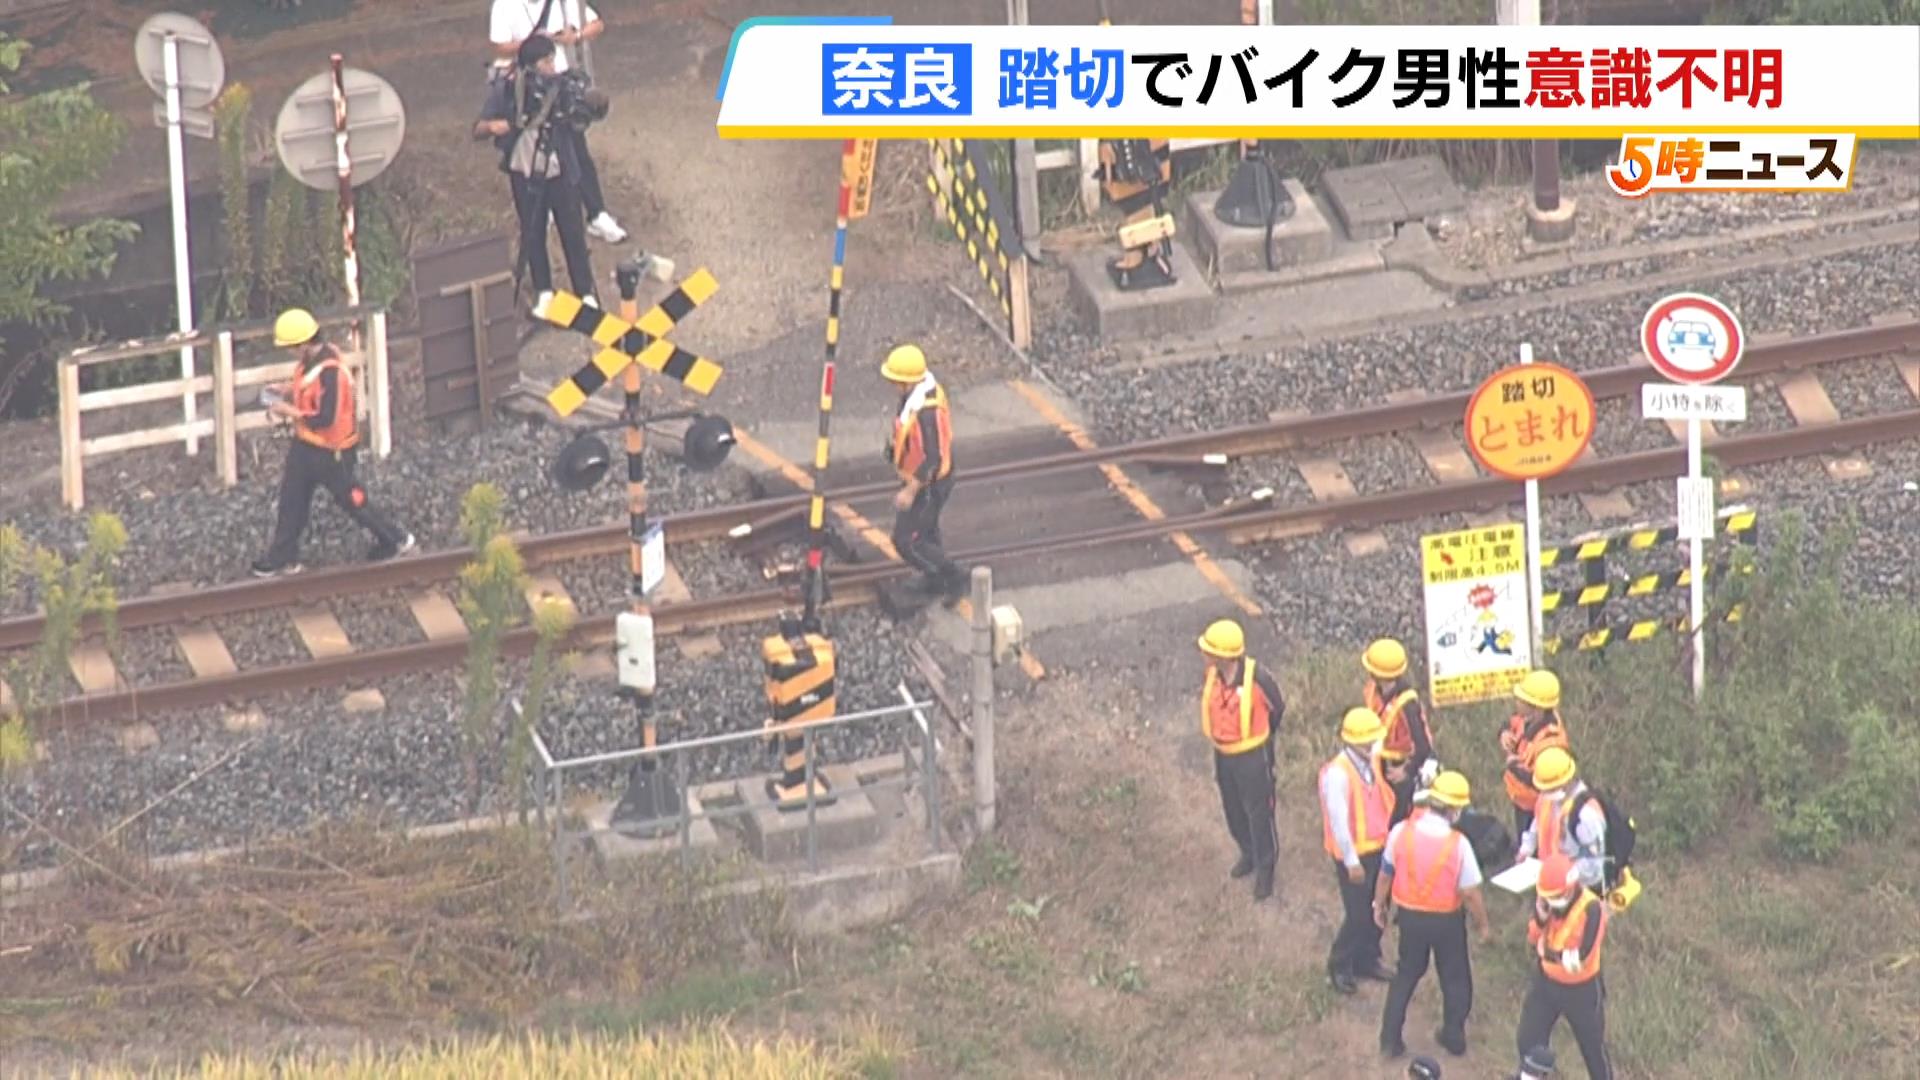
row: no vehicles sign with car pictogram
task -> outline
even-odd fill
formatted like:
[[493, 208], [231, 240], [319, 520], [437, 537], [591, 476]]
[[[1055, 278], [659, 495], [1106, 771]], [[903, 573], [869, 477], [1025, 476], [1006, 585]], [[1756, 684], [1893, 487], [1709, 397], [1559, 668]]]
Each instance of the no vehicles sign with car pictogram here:
[[1717, 300], [1700, 294], [1683, 293], [1666, 296], [1651, 307], [1644, 318], [1641, 330], [1642, 347], [1651, 365], [1669, 381], [1685, 384], [1710, 384], [1731, 375], [1741, 356], [1745, 343], [1742, 328], [1732, 311]]

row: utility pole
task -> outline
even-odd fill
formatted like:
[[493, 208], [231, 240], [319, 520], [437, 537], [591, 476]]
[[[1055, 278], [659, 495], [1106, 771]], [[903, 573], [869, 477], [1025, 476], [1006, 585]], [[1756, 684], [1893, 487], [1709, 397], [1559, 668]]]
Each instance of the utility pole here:
[[[1552, 243], [1570, 240], [1574, 231], [1574, 204], [1570, 200], [1563, 202], [1560, 191], [1559, 145], [1557, 140], [1533, 140], [1531, 145], [1533, 194], [1527, 212], [1527, 235], [1536, 242]], [[1499, 25], [1534, 27], [1542, 25], [1540, 0], [1496, 0], [1496, 20]]]
[[[1036, 149], [1034, 139], [1027, 138], [1013, 140], [1011, 161], [1015, 193], [1016, 215], [1022, 250], [1026, 249], [1030, 240], [1037, 239], [1041, 231], [1041, 226], [1038, 201]], [[1028, 0], [1007, 0], [1008, 25], [1021, 26], [1029, 25]]]

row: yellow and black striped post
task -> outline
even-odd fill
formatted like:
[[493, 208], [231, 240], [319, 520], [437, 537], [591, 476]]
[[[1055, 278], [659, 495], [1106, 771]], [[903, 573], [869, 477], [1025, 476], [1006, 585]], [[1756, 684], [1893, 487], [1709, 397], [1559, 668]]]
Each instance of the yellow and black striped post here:
[[[1608, 570], [1609, 556], [1649, 552], [1678, 541], [1678, 524], [1635, 527], [1541, 550], [1542, 570], [1578, 562], [1584, 581], [1579, 587], [1543, 591], [1541, 601], [1542, 616], [1573, 607], [1586, 610], [1588, 628], [1577, 636], [1553, 635], [1541, 644], [1547, 656], [1565, 651], [1592, 652], [1621, 642], [1640, 643], [1666, 632], [1688, 632], [1687, 618], [1610, 619], [1606, 609], [1611, 600], [1642, 597], [1691, 585], [1691, 570], [1684, 568], [1646, 573], [1616, 581]], [[1736, 543], [1750, 545], [1757, 542], [1757, 511], [1737, 506], [1721, 513], [1719, 534]], [[1723, 578], [1731, 574], [1750, 574], [1754, 567], [1727, 552], [1703, 568], [1703, 577]], [[1720, 614], [1708, 616], [1709, 621], [1738, 622], [1743, 612], [1743, 606], [1735, 604]]]
[[766, 675], [766, 695], [771, 712], [765, 727], [780, 739], [781, 775], [767, 780], [766, 792], [782, 811], [800, 809], [808, 805], [810, 788], [815, 805], [831, 801], [831, 788], [808, 758], [805, 726], [835, 716], [835, 652], [833, 643], [820, 634], [803, 631], [797, 624], [783, 625], [781, 633], [763, 640], [762, 654]]

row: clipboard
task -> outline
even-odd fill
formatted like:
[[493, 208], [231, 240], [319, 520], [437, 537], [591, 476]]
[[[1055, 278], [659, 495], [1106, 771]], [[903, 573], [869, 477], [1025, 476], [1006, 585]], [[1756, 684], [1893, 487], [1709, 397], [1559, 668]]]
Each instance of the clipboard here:
[[1541, 864], [1537, 858], [1530, 857], [1493, 876], [1490, 880], [1492, 884], [1506, 891], [1517, 894], [1531, 890], [1538, 881]]

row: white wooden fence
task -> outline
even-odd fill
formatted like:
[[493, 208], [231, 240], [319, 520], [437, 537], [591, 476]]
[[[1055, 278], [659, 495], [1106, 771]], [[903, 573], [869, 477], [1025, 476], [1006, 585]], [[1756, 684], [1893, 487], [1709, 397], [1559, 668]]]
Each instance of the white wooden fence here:
[[[58, 375], [62, 494], [64, 505], [76, 512], [84, 507], [84, 464], [88, 458], [140, 448], [186, 442], [191, 437], [210, 437], [214, 440], [216, 470], [224, 487], [238, 483], [238, 433], [267, 427], [272, 421], [264, 408], [239, 409], [237, 390], [291, 379], [294, 364], [290, 361], [235, 368], [235, 343], [271, 337], [271, 326], [248, 327], [78, 350], [59, 361]], [[360, 317], [370, 324], [364, 352], [342, 352], [357, 387], [356, 414], [360, 418], [364, 444], [379, 459], [391, 453], [391, 407], [385, 312], [329, 314], [319, 320], [323, 328], [345, 325]], [[80, 375], [83, 368], [133, 361], [149, 356], [174, 353], [185, 346], [212, 347], [212, 373], [82, 392]], [[87, 437], [82, 428], [86, 414], [180, 399], [188, 394], [212, 394], [213, 414], [193, 421]]]

